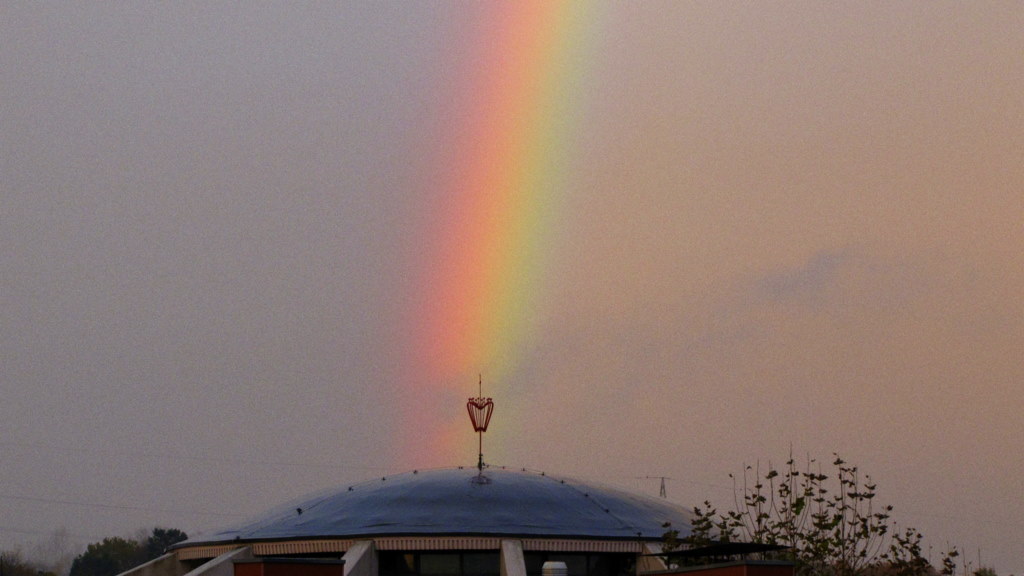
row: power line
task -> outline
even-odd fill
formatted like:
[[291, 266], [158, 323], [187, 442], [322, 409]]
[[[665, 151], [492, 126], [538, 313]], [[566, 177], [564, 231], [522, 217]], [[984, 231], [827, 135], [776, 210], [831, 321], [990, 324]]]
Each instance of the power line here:
[[[54, 533], [53, 529], [49, 531], [39, 530], [33, 530], [14, 528], [6, 526], [0, 526], [0, 532], [11, 533], [34, 535], [49, 535]], [[94, 534], [87, 534], [75, 532], [65, 532], [68, 536], [72, 536], [78, 538], [98, 539], [106, 537]]]
[[55, 499], [5, 494], [0, 494], [0, 499], [4, 499], [28, 501], [70, 505], [106, 509], [148, 511], [152, 512], [186, 514], [207, 516], [224, 517], [239, 517], [242, 515], [236, 514], [175, 509], [157, 508], [133, 505], [111, 504], [60, 499]]
[[216, 456], [202, 456], [186, 454], [177, 454], [155, 453], [141, 451], [107, 450], [96, 448], [74, 448], [49, 444], [0, 441], [0, 446], [11, 446], [24, 448], [49, 450], [70, 453], [80, 453], [85, 452], [102, 454], [177, 461], [188, 461], [218, 464], [243, 464], [267, 467], [275, 466], [328, 469], [341, 470], [357, 470], [377, 473], [382, 471], [391, 472], [392, 468], [380, 467], [358, 466], [317, 462], [285, 461]]

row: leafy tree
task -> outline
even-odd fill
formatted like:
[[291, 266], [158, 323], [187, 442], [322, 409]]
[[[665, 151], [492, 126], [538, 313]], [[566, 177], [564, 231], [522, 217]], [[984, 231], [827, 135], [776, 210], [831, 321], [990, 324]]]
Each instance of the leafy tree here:
[[151, 559], [157, 558], [164, 554], [167, 548], [176, 543], [186, 540], [188, 537], [186, 533], [177, 529], [167, 529], [158, 527], [153, 529], [152, 533], [142, 544], [144, 555], [147, 561]]
[[[832, 463], [832, 477], [824, 473], [821, 465], [810, 458], [802, 471], [791, 457], [780, 470], [770, 465], [762, 476], [760, 468], [745, 468], [741, 487], [736, 485], [734, 508], [720, 514], [709, 502], [695, 508], [692, 534], [686, 541], [692, 545], [702, 545], [714, 542], [744, 541], [785, 546], [785, 550], [769, 556], [794, 561], [798, 576], [932, 576], [934, 572], [923, 554], [921, 533], [912, 528], [899, 528], [891, 519], [892, 506], [876, 505], [876, 485], [865, 475], [836, 455]], [[955, 572], [955, 548], [944, 557], [942, 573], [952, 576]]]
[[108, 537], [97, 543], [90, 544], [85, 552], [74, 559], [69, 576], [114, 576], [121, 573], [142, 563], [144, 556], [142, 548], [137, 541], [116, 537]]
[[98, 543], [90, 544], [84, 553], [76, 557], [71, 567], [70, 576], [114, 576], [162, 555], [167, 547], [177, 542], [187, 539], [187, 535], [182, 531], [175, 529], [154, 528], [151, 534], [142, 541], [117, 537], [109, 537]]

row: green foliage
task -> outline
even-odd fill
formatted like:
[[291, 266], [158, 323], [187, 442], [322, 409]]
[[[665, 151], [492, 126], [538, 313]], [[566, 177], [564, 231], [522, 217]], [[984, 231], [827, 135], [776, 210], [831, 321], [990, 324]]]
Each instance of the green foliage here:
[[175, 529], [154, 528], [150, 536], [141, 542], [134, 540], [117, 537], [109, 537], [98, 543], [90, 544], [84, 553], [76, 557], [71, 567], [70, 576], [114, 576], [160, 556], [168, 546], [186, 539], [187, 535], [182, 531]]
[[953, 549], [945, 554], [942, 560], [942, 568], [940, 572], [943, 576], [955, 576], [957, 567], [956, 559], [959, 555], [959, 550]]
[[666, 522], [661, 526], [667, 529], [665, 533], [664, 532], [661, 548], [661, 552], [672, 552], [682, 548], [683, 542], [679, 537], [679, 530], [673, 529], [670, 522]]
[[114, 576], [142, 563], [144, 556], [141, 546], [137, 541], [116, 537], [109, 537], [98, 543], [90, 544], [85, 552], [73, 561], [70, 576]]
[[154, 528], [151, 535], [142, 543], [143, 550], [147, 561], [158, 557], [164, 554], [165, 550], [173, 544], [186, 540], [188, 537], [186, 533], [177, 529]]
[[[876, 504], [876, 485], [865, 475], [836, 455], [832, 462], [831, 475], [824, 473], [823, 467], [811, 458], [801, 470], [791, 456], [782, 469], [771, 466], [762, 474], [760, 468], [746, 467], [740, 486], [734, 476], [735, 498], [733, 509], [720, 514], [708, 501], [694, 509], [693, 531], [686, 543], [696, 546], [717, 542], [743, 541], [786, 546], [786, 550], [764, 556], [794, 561], [798, 576], [934, 576], [934, 571], [923, 554], [921, 533], [911, 528], [898, 529], [891, 519], [892, 506]], [[945, 555], [942, 574], [954, 576], [956, 550]]]

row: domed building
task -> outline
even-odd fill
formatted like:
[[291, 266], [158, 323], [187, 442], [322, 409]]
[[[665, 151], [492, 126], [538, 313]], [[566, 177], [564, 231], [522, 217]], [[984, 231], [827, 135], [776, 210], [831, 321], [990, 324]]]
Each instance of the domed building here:
[[167, 555], [131, 572], [137, 576], [233, 576], [235, 563], [272, 557], [321, 562], [343, 559], [345, 576], [540, 576], [545, 561], [564, 561], [570, 576], [622, 576], [636, 574], [640, 563], [657, 560], [642, 555], [657, 551], [668, 522], [685, 535], [690, 530], [691, 513], [664, 500], [541, 472], [489, 467], [480, 472], [475, 467], [414, 471], [342, 487], [282, 506], [251, 521], [175, 544]]

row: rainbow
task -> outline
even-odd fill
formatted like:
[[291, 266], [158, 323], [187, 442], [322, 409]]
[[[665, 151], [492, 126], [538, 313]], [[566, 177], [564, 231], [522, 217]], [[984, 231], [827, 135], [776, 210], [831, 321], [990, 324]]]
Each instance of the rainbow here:
[[496, 424], [515, 391], [514, 376], [535, 329], [548, 259], [569, 182], [576, 129], [583, 114], [588, 72], [592, 69], [588, 48], [600, 29], [594, 3], [558, 1], [480, 3], [471, 37], [457, 38], [456, 59], [465, 67], [452, 84], [459, 119], [442, 138], [436, 161], [446, 169], [440, 176], [440, 200], [429, 217], [420, 269], [415, 272], [417, 294], [406, 354], [408, 369], [401, 386], [406, 397], [399, 454], [403, 465], [425, 466], [475, 463], [475, 439], [465, 414], [465, 398], [477, 395], [477, 373], [483, 373], [484, 395], [496, 398]]

